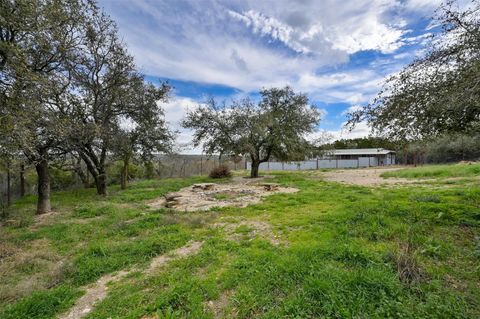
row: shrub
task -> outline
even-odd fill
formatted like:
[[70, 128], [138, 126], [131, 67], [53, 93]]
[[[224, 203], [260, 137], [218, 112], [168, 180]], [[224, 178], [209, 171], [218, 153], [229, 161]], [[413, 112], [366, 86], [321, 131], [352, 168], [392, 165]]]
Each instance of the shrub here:
[[223, 164], [216, 167], [213, 169], [212, 170], [209, 175], [212, 178], [220, 178], [231, 177], [231, 172], [228, 166], [224, 164]]

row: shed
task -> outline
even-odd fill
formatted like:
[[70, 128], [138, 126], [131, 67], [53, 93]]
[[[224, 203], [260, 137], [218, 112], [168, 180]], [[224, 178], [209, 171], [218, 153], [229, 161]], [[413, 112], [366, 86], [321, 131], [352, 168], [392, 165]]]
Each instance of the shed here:
[[357, 160], [360, 166], [374, 166], [393, 165], [396, 163], [395, 158], [396, 151], [389, 150], [382, 148], [366, 148], [362, 149], [337, 149], [326, 152], [324, 159], [347, 160]]

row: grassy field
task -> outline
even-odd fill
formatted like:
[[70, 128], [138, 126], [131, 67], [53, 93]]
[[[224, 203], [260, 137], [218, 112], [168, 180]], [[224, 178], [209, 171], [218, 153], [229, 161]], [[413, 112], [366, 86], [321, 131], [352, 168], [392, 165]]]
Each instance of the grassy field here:
[[381, 175], [384, 177], [396, 177], [413, 179], [422, 178], [438, 178], [461, 177], [471, 177], [480, 176], [480, 163], [473, 164], [461, 164], [439, 165], [428, 165], [394, 171], [386, 172]]
[[[326, 182], [309, 172], [275, 173], [275, 182], [301, 189], [298, 193], [272, 195], [261, 203], [243, 208], [218, 208], [207, 212], [181, 213], [166, 209], [148, 210], [147, 202], [164, 194], [207, 178], [156, 180], [137, 182], [124, 192], [114, 187], [107, 199], [97, 197], [92, 190], [81, 190], [54, 194], [52, 199], [56, 213], [39, 219], [33, 217], [34, 197], [26, 198], [16, 203], [0, 231], [0, 318], [54, 318], [71, 307], [84, 291], [83, 287], [94, 282], [103, 275], [134, 267], [135, 271], [110, 286], [107, 296], [86, 318], [352, 318], [480, 318], [480, 187], [458, 183], [433, 188], [408, 185], [395, 188], [371, 188]], [[154, 272], [143, 271], [154, 257], [182, 246], [192, 240], [204, 243], [198, 253], [169, 263]], [[416, 176], [459, 176], [455, 166], [434, 166], [389, 173], [413, 179], [417, 170], [430, 171]], [[235, 225], [231, 231], [214, 226], [221, 222]], [[254, 229], [258, 223], [264, 228]]]

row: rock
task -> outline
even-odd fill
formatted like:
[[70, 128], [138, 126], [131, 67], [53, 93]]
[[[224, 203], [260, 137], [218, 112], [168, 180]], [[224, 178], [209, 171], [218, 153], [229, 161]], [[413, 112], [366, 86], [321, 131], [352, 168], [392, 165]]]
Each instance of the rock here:
[[270, 191], [275, 191], [279, 189], [279, 185], [275, 183], [263, 183], [258, 185], [262, 186], [265, 189], [263, 190]]
[[173, 208], [180, 203], [177, 202], [179, 201], [171, 200], [173, 201], [168, 201], [165, 205], [166, 208]]
[[168, 201], [171, 201], [182, 196], [182, 194], [176, 193], [169, 193], [165, 195], [165, 199]]
[[213, 190], [215, 185], [214, 183], [200, 183], [198, 184], [194, 184], [192, 187], [192, 189], [195, 191], [204, 190]]

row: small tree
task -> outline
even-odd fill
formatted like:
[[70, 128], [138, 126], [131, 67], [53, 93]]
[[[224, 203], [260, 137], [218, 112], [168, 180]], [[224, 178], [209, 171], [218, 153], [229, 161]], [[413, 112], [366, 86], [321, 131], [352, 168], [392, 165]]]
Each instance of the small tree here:
[[154, 153], [168, 153], [173, 149], [174, 135], [168, 128], [164, 119], [164, 113], [162, 109], [159, 105], [159, 101], [165, 101], [167, 97], [165, 89], [168, 87], [162, 85], [163, 89], [159, 89], [150, 84], [145, 84], [141, 83], [134, 92], [138, 95], [138, 112], [132, 113], [132, 121], [120, 125], [112, 146], [113, 152], [115, 157], [123, 161], [121, 176], [121, 188], [126, 190], [128, 179], [128, 168], [131, 161], [138, 157], [145, 162], [151, 160]]
[[[139, 141], [149, 134], [156, 134], [149, 131], [153, 124], [147, 123], [145, 118], [158, 124], [158, 117], [153, 113], [161, 113], [161, 109], [156, 105], [156, 101], [163, 99], [169, 91], [169, 87], [165, 85], [157, 88], [145, 84], [144, 77], [137, 72], [132, 56], [128, 54], [125, 45], [118, 37], [118, 30], [113, 20], [97, 8], [93, 8], [90, 13], [88, 19], [84, 24], [82, 31], [85, 35], [80, 46], [75, 55], [78, 62], [72, 65], [73, 79], [76, 90], [70, 102], [68, 112], [70, 121], [69, 139], [71, 146], [78, 152], [95, 182], [98, 195], [107, 195], [107, 170], [108, 156], [121, 149], [117, 144], [129, 144], [129, 152], [134, 150]], [[130, 123], [135, 126], [145, 126], [145, 131], [132, 134], [122, 134], [121, 123]], [[118, 137], [122, 139], [121, 143], [115, 142]]]
[[309, 105], [307, 95], [296, 93], [288, 86], [284, 88], [277, 88], [265, 89], [260, 92], [262, 98], [258, 105], [247, 98], [239, 101], [235, 101], [230, 105], [216, 103], [215, 99], [210, 99], [207, 103], [188, 113], [183, 122], [183, 127], [195, 129], [193, 145], [197, 146], [203, 143], [204, 153], [211, 154], [218, 153], [222, 156], [249, 155], [251, 160], [251, 177], [258, 177], [258, 173], [260, 164], [269, 160], [272, 156], [280, 160], [291, 160], [302, 159], [312, 151], [312, 145], [307, 141], [306, 136], [314, 131], [320, 120], [320, 112], [313, 106]]

